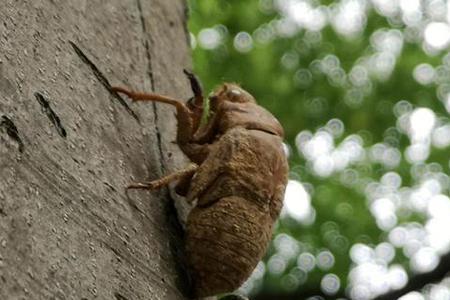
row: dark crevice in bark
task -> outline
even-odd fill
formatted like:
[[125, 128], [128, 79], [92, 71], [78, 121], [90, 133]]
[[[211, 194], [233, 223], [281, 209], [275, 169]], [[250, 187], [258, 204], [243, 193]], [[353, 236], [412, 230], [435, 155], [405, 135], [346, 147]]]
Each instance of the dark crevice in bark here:
[[24, 150], [24, 145], [22, 139], [20, 138], [18, 130], [13, 121], [9, 119], [5, 114], [1, 118], [0, 125], [0, 129], [5, 127], [5, 130], [8, 136], [12, 139], [17, 142], [18, 146], [19, 152], [23, 152]]
[[[178, 218], [178, 214], [174, 202], [167, 187], [163, 189], [164, 197], [169, 200], [164, 202], [164, 209], [170, 229], [170, 235], [169, 239], [171, 254], [174, 259], [178, 276], [175, 280], [178, 288], [186, 297], [192, 298], [193, 294], [192, 285], [188, 269], [185, 262], [186, 262], [184, 245], [184, 231]], [[136, 0], [141, 22], [147, 61], [147, 74], [149, 77], [152, 91], [155, 92], [155, 84], [152, 66], [152, 56], [150, 50], [150, 44], [144, 16], [142, 8], [141, 0]], [[163, 174], [166, 170], [164, 162], [164, 156], [160, 129], [158, 125], [158, 111], [156, 103], [153, 102], [154, 121], [160, 160], [159, 161], [159, 167]]]
[[[148, 32], [147, 32], [145, 20], [142, 8], [141, 0], [137, 0], [137, 6], [139, 13], [144, 41], [144, 45], [146, 54], [147, 62], [147, 75], [149, 76], [151, 87], [151, 89], [154, 93], [155, 89], [155, 84], [152, 65], [152, 58], [150, 50], [150, 45], [148, 37], [147, 39]], [[163, 173], [165, 170], [165, 166], [163, 162], [164, 159], [162, 147], [162, 143], [160, 131], [158, 124], [158, 111], [156, 103], [152, 102], [154, 114], [155, 132], [156, 130], [157, 141], [160, 157], [160, 168]]]
[[116, 92], [112, 90], [112, 87], [109, 81], [93, 62], [89, 59], [77, 45], [73, 41], [69, 41], [75, 52], [83, 62], [87, 64], [101, 84], [105, 87], [108, 91], [127, 111], [127, 112], [131, 114], [135, 120], [139, 122], [139, 119], [135, 112], [131, 109], [124, 99]]
[[155, 87], [153, 72], [152, 67], [152, 59], [150, 51], [150, 47], [149, 42], [146, 35], [148, 34], [147, 32], [144, 15], [142, 9], [141, 0], [136, 0], [137, 2], [137, 6], [139, 13], [142, 29], [142, 31], [144, 35], [144, 44], [146, 52], [147, 61], [148, 65], [147, 72], [150, 80], [151, 86], [152, 91], [154, 91]]
[[58, 133], [61, 137], [65, 138], [67, 137], [67, 133], [59, 117], [56, 113], [52, 108], [49, 101], [40, 93], [35, 91], [34, 95], [37, 101], [41, 107], [42, 112], [47, 115], [48, 118], [53, 125], [56, 129]]

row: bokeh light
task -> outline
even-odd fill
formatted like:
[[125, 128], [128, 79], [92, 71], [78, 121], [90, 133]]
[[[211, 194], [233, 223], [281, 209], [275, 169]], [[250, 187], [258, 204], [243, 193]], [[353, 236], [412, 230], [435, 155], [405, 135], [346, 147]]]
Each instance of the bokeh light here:
[[[450, 160], [447, 153], [450, 146], [450, 2], [442, 0], [361, 0], [320, 1], [312, 0], [259, 0], [256, 10], [226, 26], [209, 22], [192, 34], [191, 42], [201, 54], [200, 58], [212, 66], [207, 71], [214, 74], [217, 62], [222, 60], [227, 67], [216, 74], [217, 80], [237, 80], [257, 94], [258, 101], [276, 114], [286, 128], [285, 151], [291, 162], [291, 170], [280, 221], [276, 225], [274, 239], [262, 264], [243, 288], [246, 294], [279, 289], [287, 294], [314, 287], [321, 294], [308, 298], [315, 299], [344, 295], [351, 299], [371, 299], [379, 295], [403, 288], [413, 276], [434, 271], [444, 256], [450, 251], [450, 217], [449, 178]], [[440, 282], [403, 296], [402, 300], [449, 299], [450, 283], [445, 278]], [[227, 5], [219, 6], [230, 16], [245, 14], [248, 4], [240, 4], [239, 10], [228, 10]], [[260, 23], [250, 26], [257, 13], [262, 15]], [[228, 66], [229, 61], [238, 61], [241, 65]]]

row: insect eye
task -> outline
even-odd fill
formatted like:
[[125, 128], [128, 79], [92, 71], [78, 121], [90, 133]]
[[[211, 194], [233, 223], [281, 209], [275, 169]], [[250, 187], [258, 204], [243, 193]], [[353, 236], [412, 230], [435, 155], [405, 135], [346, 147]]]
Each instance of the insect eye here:
[[229, 91], [228, 94], [231, 97], [236, 97], [241, 95], [242, 94], [241, 91], [240, 91], [236, 89], [233, 89]]

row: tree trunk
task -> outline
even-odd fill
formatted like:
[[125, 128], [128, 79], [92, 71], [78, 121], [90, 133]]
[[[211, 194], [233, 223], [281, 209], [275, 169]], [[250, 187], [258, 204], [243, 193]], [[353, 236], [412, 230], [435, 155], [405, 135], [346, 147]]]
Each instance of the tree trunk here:
[[132, 104], [111, 91], [109, 83], [141, 91], [156, 92], [186, 99], [191, 93], [182, 72], [190, 63], [187, 31], [185, 2], [181, 0], [81, 0], [68, 1], [48, 0], [26, 1], [1, 0], [0, 9], [0, 282], [0, 299], [183, 299], [185, 277], [180, 271], [182, 246], [181, 235], [167, 189], [158, 192], [132, 191], [126, 194], [124, 188], [129, 182], [154, 179], [181, 166], [183, 158], [173, 141], [175, 137], [175, 122], [172, 108], [148, 103]]

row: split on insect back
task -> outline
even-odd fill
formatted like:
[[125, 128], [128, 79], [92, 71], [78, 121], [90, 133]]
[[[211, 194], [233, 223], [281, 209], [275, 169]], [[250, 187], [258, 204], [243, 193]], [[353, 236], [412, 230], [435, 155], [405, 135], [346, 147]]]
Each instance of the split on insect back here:
[[189, 165], [182, 169], [152, 182], [130, 184], [127, 188], [159, 189], [173, 181], [179, 181], [175, 190], [189, 202], [195, 204], [187, 219], [186, 232], [186, 251], [189, 269], [193, 282], [193, 289], [196, 297], [205, 297], [235, 291], [248, 278], [264, 254], [271, 239], [273, 225], [280, 212], [287, 182], [288, 165], [282, 144], [284, 132], [278, 120], [269, 112], [257, 104], [253, 96], [236, 84], [224, 83], [209, 97], [210, 105], [210, 117], [206, 119], [201, 85], [192, 73], [185, 71], [195, 96], [185, 103], [173, 98], [156, 94], [136, 93], [120, 87], [112, 87], [113, 91], [125, 94], [134, 101], [149, 101], [165, 103], [174, 106], [177, 112], [177, 144], [191, 161]]

